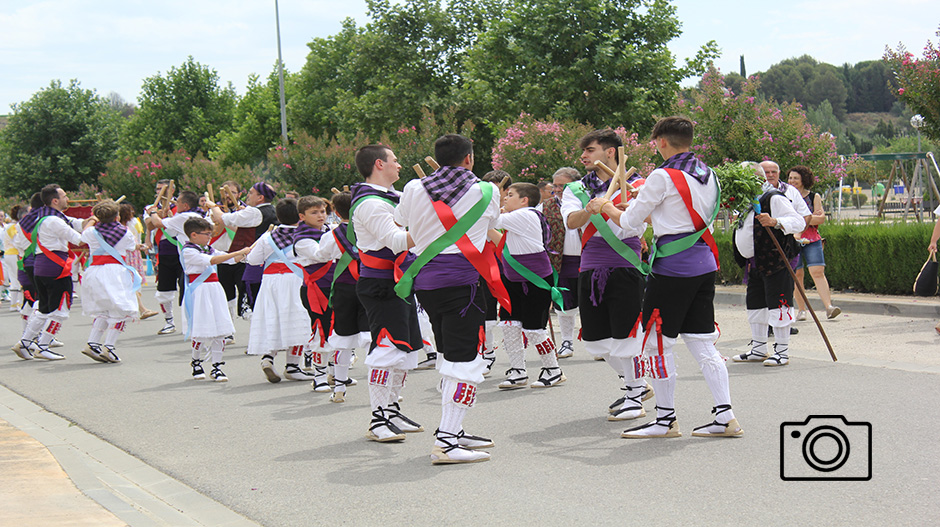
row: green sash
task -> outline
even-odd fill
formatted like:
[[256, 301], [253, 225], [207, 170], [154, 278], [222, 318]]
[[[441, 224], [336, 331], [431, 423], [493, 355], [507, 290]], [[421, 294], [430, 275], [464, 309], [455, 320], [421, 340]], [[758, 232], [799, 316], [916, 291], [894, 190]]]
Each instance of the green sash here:
[[411, 294], [414, 279], [421, 268], [448, 247], [454, 244], [469, 231], [472, 226], [480, 219], [491, 201], [493, 192], [493, 185], [481, 181], [475, 184], [482, 191], [482, 198], [448, 230], [442, 235], [429, 245], [404, 273], [395, 288], [396, 295], [404, 299]]
[[[644, 275], [648, 274], [648, 267], [639, 259], [634, 250], [616, 236], [601, 214], [594, 214], [590, 216], [590, 221], [608, 244], [615, 252], [640, 271]], [[573, 182], [566, 185], [571, 191], [581, 202], [585, 207], [590, 200], [581, 182]]]
[[[552, 275], [554, 286], [549, 283], [519, 262], [511, 255], [508, 248], [504, 244], [502, 255], [507, 264], [525, 279], [537, 287], [549, 291], [551, 295], [552, 300], [560, 309], [564, 304], [562, 297], [562, 291], [569, 290], [566, 288], [561, 288], [557, 287], [558, 279], [558, 275], [553, 267]], [[565, 313], [562, 309], [560, 313]]]
[[347, 230], [347, 239], [354, 247], [356, 244], [357, 238], [355, 233], [353, 217], [354, 212], [359, 205], [364, 201], [368, 199], [379, 199], [388, 203], [394, 207], [398, 206], [395, 202], [382, 196], [374, 195], [366, 195], [356, 200], [352, 205], [350, 209], [350, 217], [349, 226]]

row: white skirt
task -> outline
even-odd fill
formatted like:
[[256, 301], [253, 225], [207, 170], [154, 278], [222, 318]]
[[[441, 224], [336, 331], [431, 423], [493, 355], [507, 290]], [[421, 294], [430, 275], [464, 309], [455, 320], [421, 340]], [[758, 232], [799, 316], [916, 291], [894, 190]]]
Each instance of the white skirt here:
[[[204, 282], [196, 288], [192, 296], [192, 324], [189, 338], [193, 340], [207, 340], [225, 337], [234, 334], [235, 330], [230, 314], [224, 290], [219, 282]], [[183, 312], [184, 324], [187, 324], [187, 309], [184, 301]]]
[[262, 355], [274, 350], [286, 350], [294, 346], [304, 346], [308, 341], [311, 334], [310, 318], [300, 299], [301, 279], [292, 273], [264, 275], [255, 306], [252, 312], [248, 346], [246, 351], [250, 355]]
[[80, 299], [83, 314], [90, 317], [124, 318], [129, 317], [137, 319], [139, 315], [136, 293], [132, 289], [133, 281], [130, 272], [120, 264], [106, 264], [104, 265], [91, 265], [83, 273]]

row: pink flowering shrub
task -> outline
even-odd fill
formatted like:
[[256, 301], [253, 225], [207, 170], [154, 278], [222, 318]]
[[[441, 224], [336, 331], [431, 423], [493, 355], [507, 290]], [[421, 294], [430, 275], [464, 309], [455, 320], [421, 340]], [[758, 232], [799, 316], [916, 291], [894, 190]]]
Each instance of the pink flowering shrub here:
[[821, 134], [809, 124], [799, 103], [778, 103], [763, 101], [757, 95], [760, 80], [752, 76], [742, 85], [742, 94], [733, 94], [725, 88], [721, 74], [713, 70], [703, 76], [700, 89], [693, 93], [691, 100], [683, 99], [678, 102], [677, 112], [688, 116], [696, 125], [692, 151], [710, 166], [717, 166], [727, 161], [753, 161], [774, 160], [781, 168], [781, 179], [786, 179], [786, 170], [795, 165], [805, 165], [812, 169], [821, 187], [834, 184], [846, 169], [836, 153], [835, 138], [827, 133]]
[[[580, 160], [581, 151], [579, 144], [580, 138], [594, 129], [591, 125], [568, 121], [559, 122], [552, 119], [540, 120], [523, 112], [514, 122], [505, 124], [500, 130], [492, 154], [492, 168], [506, 171], [516, 180], [535, 182], [541, 179], [549, 180], [556, 170], [563, 167], [573, 167], [584, 173], [584, 168]], [[653, 157], [657, 153], [652, 143], [640, 140], [637, 134], [630, 134], [622, 126], [615, 130], [624, 143], [627, 167], [634, 166], [644, 177], [654, 168]]]
[[341, 189], [345, 185], [351, 185], [363, 181], [355, 166], [355, 154], [358, 148], [373, 143], [385, 144], [391, 147], [402, 166], [398, 188], [417, 175], [412, 166], [419, 163], [426, 174], [430, 174], [432, 170], [424, 161], [425, 156], [434, 156], [433, 145], [435, 140], [442, 135], [450, 133], [460, 133], [473, 139], [474, 127], [469, 121], [458, 126], [454, 110], [447, 111], [438, 118], [430, 111], [425, 109], [418, 124], [411, 126], [398, 126], [392, 132], [383, 134], [377, 138], [371, 138], [360, 132], [351, 137], [341, 133], [334, 138], [316, 138], [300, 131], [288, 147], [278, 146], [270, 150], [268, 156], [268, 172], [272, 179], [280, 181], [286, 189], [294, 189], [303, 194], [319, 194], [324, 197], [329, 197], [331, 188]]
[[[134, 205], [140, 213], [143, 206], [153, 203], [155, 197], [154, 188], [157, 181], [163, 179], [171, 179], [175, 181], [177, 190], [190, 190], [202, 195], [206, 190], [206, 185], [211, 183], [215, 189], [225, 181], [232, 180], [237, 182], [243, 189], [262, 179], [262, 175], [245, 166], [232, 166], [224, 167], [217, 161], [207, 159], [200, 153], [194, 158], [181, 149], [172, 153], [143, 151], [140, 155], [122, 157], [107, 163], [106, 171], [99, 174], [98, 183], [102, 192], [112, 199], [125, 195], [126, 201]], [[214, 196], [219, 199], [217, 190]]]
[[[901, 44], [896, 50], [886, 49], [884, 60], [893, 70], [898, 84], [898, 98], [904, 102], [915, 112], [924, 117], [924, 126], [921, 130], [929, 139], [940, 140], [940, 49], [928, 40], [923, 50], [923, 57], [918, 59]], [[940, 36], [939, 29], [936, 36]]]

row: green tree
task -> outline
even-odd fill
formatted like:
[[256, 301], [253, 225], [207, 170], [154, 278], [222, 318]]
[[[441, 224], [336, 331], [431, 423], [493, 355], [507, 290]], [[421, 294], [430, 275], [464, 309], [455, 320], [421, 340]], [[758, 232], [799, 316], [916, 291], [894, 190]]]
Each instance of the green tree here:
[[394, 4], [387, 0], [368, 0], [370, 23], [358, 28], [352, 19], [344, 20], [341, 32], [331, 37], [314, 39], [308, 46], [310, 50], [306, 63], [296, 79], [296, 94], [289, 103], [289, 124], [314, 136], [343, 134], [354, 135], [360, 131], [375, 137], [394, 130], [397, 124], [420, 122], [423, 107], [440, 114], [458, 102], [452, 88], [460, 84], [462, 58], [476, 33], [475, 26], [482, 23], [489, 9], [498, 9], [499, 2], [474, 2], [470, 0], [452, 0], [445, 8], [440, 0], [411, 0]]
[[640, 131], [649, 130], [657, 116], [667, 112], [674, 101], [680, 80], [704, 70], [706, 61], [717, 56], [717, 45], [710, 41], [683, 67], [678, 67], [666, 44], [680, 34], [680, 24], [675, 15], [675, 7], [663, 0], [540, 0], [508, 2], [502, 15], [489, 20], [467, 57], [463, 94], [480, 116], [491, 122], [513, 119], [524, 111], [537, 119], [552, 117], [592, 123], [597, 126], [623, 126]]
[[[220, 132], [216, 138], [217, 149], [210, 153], [213, 158], [218, 158], [225, 165], [241, 164], [254, 165], [266, 159], [268, 149], [280, 143], [281, 137], [278, 78], [276, 68], [264, 83], [260, 82], [258, 76], [253, 74], [249, 78], [246, 93], [237, 103], [231, 128]], [[285, 85], [292, 86], [288, 81], [291, 77], [285, 72]]]
[[827, 132], [833, 135], [836, 140], [836, 149], [838, 154], [843, 155], [850, 155], [855, 153], [855, 147], [847, 131], [847, 127], [835, 116], [831, 103], [827, 100], [823, 100], [816, 108], [811, 108], [806, 112], [807, 120], [814, 128], [820, 132]]
[[191, 56], [179, 67], [171, 67], [165, 76], [158, 74], [144, 80], [138, 100], [138, 108], [125, 127], [122, 139], [122, 147], [129, 153], [138, 153], [143, 150], [168, 151], [182, 149], [192, 153], [208, 152], [216, 148], [217, 137], [220, 132], [231, 128], [237, 98], [233, 86], [220, 87], [216, 71], [197, 62]]
[[[926, 136], [936, 141], [940, 139], [940, 80], [940, 49], [933, 43], [929, 41], [924, 48], [922, 58], [918, 59], [901, 44], [896, 50], [886, 49], [884, 60], [894, 72], [898, 83], [898, 98], [924, 118], [924, 126], [921, 130]], [[936, 33], [940, 37], [940, 29]]]
[[4, 192], [26, 196], [48, 183], [57, 183], [67, 190], [75, 190], [83, 183], [94, 184], [117, 149], [121, 115], [92, 90], [81, 89], [78, 80], [73, 80], [65, 87], [57, 80], [35, 94], [28, 101], [13, 106], [13, 114], [9, 116], [8, 125], [0, 131], [0, 186]]

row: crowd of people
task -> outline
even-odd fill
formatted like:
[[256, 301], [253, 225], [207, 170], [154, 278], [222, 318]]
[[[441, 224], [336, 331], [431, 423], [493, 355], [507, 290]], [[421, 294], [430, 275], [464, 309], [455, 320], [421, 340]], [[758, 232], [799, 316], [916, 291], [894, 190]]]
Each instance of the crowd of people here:
[[[139, 293], [143, 278], [141, 251], [155, 254], [157, 301], [164, 318], [160, 336], [178, 332], [174, 306], [179, 305], [182, 331], [191, 346], [191, 377], [225, 383], [224, 348], [235, 340], [234, 318], [251, 318], [246, 353], [260, 357], [260, 369], [267, 382], [305, 381], [337, 403], [344, 403], [357, 348], [365, 357], [371, 415], [366, 438], [393, 443], [425, 428], [405, 415], [400, 403], [410, 369], [436, 369], [441, 375], [442, 410], [430, 457], [435, 465], [487, 461], [493, 440], [463, 431], [464, 416], [474, 406], [479, 387], [496, 363], [495, 328], [501, 327], [501, 346], [510, 366], [497, 389], [553, 388], [567, 380], [558, 360], [573, 356], [575, 339], [622, 380], [623, 395], [606, 408], [607, 420], [621, 421], [645, 418], [644, 401], [655, 398], [655, 418], [623, 432], [624, 439], [680, 437], [674, 398], [676, 383], [674, 348], [680, 335], [699, 366], [713, 397], [714, 421], [693, 429], [693, 437], [739, 437], [744, 433], [732, 410], [728, 369], [715, 344], [714, 296], [719, 252], [709, 229], [720, 195], [716, 173], [690, 153], [694, 124], [684, 117], [667, 117], [656, 123], [651, 136], [664, 162], [644, 178], [624, 172], [620, 138], [610, 129], [593, 131], [579, 141], [586, 175], [571, 167], [560, 168], [549, 183], [512, 182], [511, 175], [496, 170], [478, 178], [474, 173], [473, 142], [458, 134], [443, 135], [432, 145], [438, 169], [395, 190], [401, 167], [391, 146], [365, 145], [356, 152], [355, 165], [363, 180], [328, 200], [315, 196], [277, 197], [273, 186], [259, 181], [246, 191], [227, 181], [219, 203], [188, 189], [172, 196], [172, 181], [157, 182], [155, 201], [137, 222], [119, 202], [99, 201], [87, 220], [67, 217], [68, 195], [54, 183], [43, 187], [4, 230], [4, 262], [23, 321], [22, 336], [12, 349], [23, 360], [63, 360], [65, 356], [53, 350], [60, 327], [68, 319], [78, 267], [75, 246], [87, 246], [81, 293], [82, 312], [94, 320], [83, 354], [100, 363], [119, 363], [118, 338], [128, 322], [158, 314], [143, 307]], [[775, 254], [772, 236], [810, 271], [831, 318], [840, 314], [829, 298], [817, 226], [825, 219], [807, 167], [792, 167], [785, 185], [773, 161], [752, 165], [767, 181], [757, 209], [741, 217], [734, 238], [735, 255], [747, 271], [747, 318], [753, 331], [750, 349], [732, 360], [786, 366], [791, 323], [802, 316], [793, 306], [794, 284], [785, 261]], [[538, 356], [539, 374], [530, 376], [525, 354], [531, 346]], [[562, 344], [556, 348], [550, 313], [556, 311]], [[654, 241], [648, 244], [642, 236], [651, 225]], [[274, 365], [280, 352], [285, 358], [282, 372]], [[768, 331], [774, 336], [773, 353], [768, 346]]]

